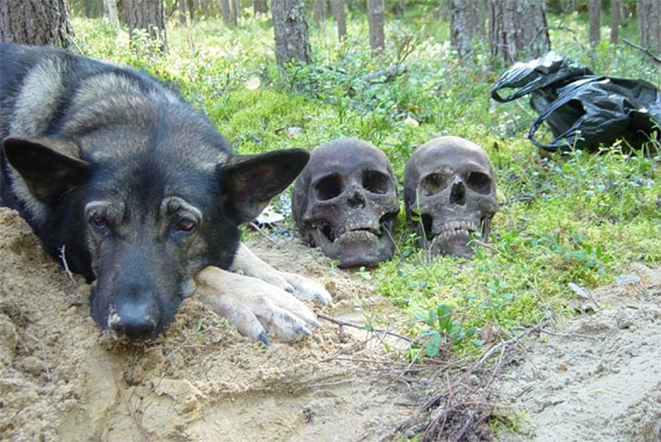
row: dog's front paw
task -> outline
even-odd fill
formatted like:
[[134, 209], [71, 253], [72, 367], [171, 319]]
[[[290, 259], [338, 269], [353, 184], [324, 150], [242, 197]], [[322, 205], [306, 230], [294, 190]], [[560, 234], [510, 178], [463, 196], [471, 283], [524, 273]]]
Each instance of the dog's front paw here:
[[236, 274], [214, 267], [207, 267], [195, 276], [196, 290], [202, 301], [208, 304], [219, 314], [223, 316], [245, 336], [270, 344], [269, 336], [284, 342], [293, 342], [311, 334], [309, 326], [320, 326], [315, 315], [306, 305], [286, 291], [256, 278]]
[[317, 301], [325, 304], [329, 304], [332, 302], [332, 298], [329, 292], [320, 284], [307, 278], [294, 273], [284, 272], [280, 272], [280, 275], [292, 286], [294, 290], [293, 294], [299, 299]]

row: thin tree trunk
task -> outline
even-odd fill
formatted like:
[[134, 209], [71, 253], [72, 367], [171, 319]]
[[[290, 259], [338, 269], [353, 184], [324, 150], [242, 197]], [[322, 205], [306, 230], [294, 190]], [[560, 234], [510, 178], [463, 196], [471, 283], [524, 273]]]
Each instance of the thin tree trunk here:
[[451, 44], [457, 51], [460, 58], [464, 60], [468, 60], [472, 58], [473, 53], [472, 40], [476, 37], [483, 37], [485, 33], [484, 27], [485, 19], [484, 13], [485, 5], [484, 1], [474, 0], [450, 0], [450, 6]]
[[255, 14], [261, 13], [264, 14], [268, 13], [268, 1], [266, 0], [254, 0], [254, 2], [253, 9]]
[[232, 26], [231, 6], [230, 4], [231, 0], [221, 0], [221, 6], [222, 12], [223, 22], [227, 27]]
[[179, 0], [177, 1], [178, 5], [178, 16], [179, 24], [184, 27], [187, 25], [186, 12], [186, 0]]
[[594, 47], [599, 45], [600, 41], [601, 13], [601, 0], [588, 0], [589, 24], [589, 41], [590, 45]]
[[191, 24], [194, 20], [195, 8], [195, 1], [193, 0], [186, 0], [188, 12], [189, 12], [189, 17]]
[[619, 36], [620, 11], [621, 7], [621, 0], [611, 0], [611, 16], [610, 39], [610, 44], [617, 44]]
[[661, 3], [657, 0], [637, 0], [638, 19], [640, 34], [641, 45], [657, 55], [661, 55]]
[[109, 21], [114, 30], [119, 30], [120, 26], [119, 16], [118, 13], [117, 0], [104, 0], [105, 5]]
[[332, 14], [336, 20], [338, 33], [338, 39], [340, 42], [344, 41], [346, 34], [346, 21], [344, 5], [344, 0], [330, 0], [331, 10]]
[[279, 66], [283, 66], [292, 61], [307, 64], [311, 63], [311, 50], [308, 32], [308, 25], [306, 19], [306, 12], [304, 0], [272, 0], [272, 12], [276, 52], [276, 59]]
[[368, 8], [368, 17], [369, 31], [370, 47], [373, 52], [378, 54], [383, 52], [385, 45], [384, 20], [384, 4], [383, 0], [367, 0]]
[[0, 41], [36, 45], [48, 45], [69, 48], [73, 43], [72, 38], [74, 34], [73, 29], [69, 21], [69, 10], [66, 0], [34, 0], [30, 1], [20, 0], [0, 0]]
[[326, 0], [313, 0], [313, 17], [315, 24], [317, 28], [321, 28], [324, 24], [326, 19], [326, 13], [325, 8]]
[[528, 58], [540, 56], [550, 50], [550, 42], [544, 8], [544, 0], [489, 0], [490, 25], [489, 36], [492, 56], [501, 58], [508, 63], [518, 60], [522, 57]]
[[167, 39], [162, 0], [122, 0], [123, 10], [132, 40], [136, 37], [135, 31], [143, 30], [147, 32], [149, 37], [156, 45], [161, 52], [167, 52]]

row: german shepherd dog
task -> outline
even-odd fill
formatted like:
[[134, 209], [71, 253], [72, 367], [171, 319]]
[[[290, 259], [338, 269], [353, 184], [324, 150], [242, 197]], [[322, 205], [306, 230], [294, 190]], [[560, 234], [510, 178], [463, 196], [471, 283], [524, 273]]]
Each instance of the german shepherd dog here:
[[331, 297], [320, 285], [296, 275], [277, 272], [255, 257], [240, 241], [240, 224], [254, 219], [274, 195], [284, 190], [296, 177], [308, 161], [307, 151], [294, 149], [249, 156], [232, 155], [228, 145], [208, 119], [181, 100], [175, 92], [144, 72], [79, 56], [54, 48], [1, 44], [0, 49], [0, 135], [3, 141], [0, 168], [0, 204], [15, 209], [29, 223], [49, 254], [67, 264], [69, 269], [84, 276], [91, 285], [90, 312], [96, 323], [114, 335], [131, 339], [146, 339], [158, 336], [171, 322], [183, 298], [196, 293], [246, 335], [269, 343], [267, 335], [290, 342], [310, 333], [308, 327], [317, 324], [315, 315], [296, 297], [329, 302]]

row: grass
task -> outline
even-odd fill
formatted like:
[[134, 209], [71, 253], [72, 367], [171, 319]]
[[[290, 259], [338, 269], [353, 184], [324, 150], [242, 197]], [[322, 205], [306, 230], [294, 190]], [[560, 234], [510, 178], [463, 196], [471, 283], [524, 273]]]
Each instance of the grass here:
[[[184, 96], [209, 115], [240, 154], [292, 147], [310, 148], [337, 137], [358, 137], [378, 145], [387, 153], [400, 180], [407, 159], [417, 146], [437, 136], [452, 134], [467, 138], [486, 148], [496, 168], [501, 208], [493, 221], [491, 242], [470, 261], [441, 256], [431, 260], [418, 247], [411, 229], [401, 219], [396, 232], [397, 252], [395, 258], [368, 272], [378, 291], [391, 299], [408, 324], [405, 331], [418, 338], [408, 355], [413, 359], [437, 356], [441, 347], [469, 353], [507, 334], [512, 328], [533, 325], [548, 313], [571, 314], [570, 302], [575, 295], [567, 286], [571, 282], [588, 289], [614, 281], [633, 260], [656, 266], [661, 260], [661, 201], [660, 144], [649, 143], [647, 155], [625, 155], [620, 144], [607, 148], [599, 155], [576, 151], [569, 154], [542, 154], [523, 137], [535, 116], [525, 99], [498, 106], [490, 98], [490, 86], [508, 66], [490, 59], [485, 44], [477, 47], [477, 62], [472, 66], [464, 65], [448, 45], [448, 25], [429, 14], [399, 20], [387, 18], [387, 48], [382, 58], [369, 55], [366, 22], [357, 14], [348, 21], [348, 40], [337, 44], [333, 24], [311, 31], [314, 62], [308, 66], [291, 66], [283, 72], [274, 64], [272, 32], [264, 17], [243, 17], [237, 29], [225, 29], [219, 19], [202, 19], [187, 30], [171, 23], [168, 55], [149, 55], [148, 41], [138, 45], [137, 53], [129, 50], [126, 34], [116, 35], [103, 20], [73, 19], [78, 44], [85, 54], [137, 66], [175, 83]], [[581, 16], [549, 17], [553, 49], [608, 76], [634, 76], [661, 86], [661, 70], [629, 47], [604, 43], [594, 49], [587, 48], [587, 24]], [[388, 82], [383, 79], [364, 81], [365, 75], [395, 63], [407, 71]], [[286, 128], [301, 127], [304, 135], [289, 138]], [[634, 37], [635, 19], [626, 28]]]

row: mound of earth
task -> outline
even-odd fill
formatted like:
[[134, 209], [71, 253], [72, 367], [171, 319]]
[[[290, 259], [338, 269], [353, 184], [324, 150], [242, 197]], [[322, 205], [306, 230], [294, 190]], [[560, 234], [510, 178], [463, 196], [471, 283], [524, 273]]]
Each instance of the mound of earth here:
[[[68, 276], [43, 250], [31, 231], [15, 212], [0, 208], [0, 344], [0, 440], [13, 441], [280, 441], [332, 441], [373, 440], [388, 432], [412, 409], [398, 404], [407, 395], [402, 386], [380, 377], [374, 366], [387, 366], [394, 358], [385, 352], [383, 343], [358, 329], [340, 329], [327, 321], [313, 336], [293, 345], [274, 343], [270, 349], [244, 338], [193, 297], [185, 300], [174, 323], [163, 337], [146, 345], [122, 346], [112, 342], [100, 332], [89, 315], [88, 287], [81, 278]], [[374, 289], [353, 275], [339, 272], [329, 275], [330, 263], [302, 244], [283, 238], [277, 245], [263, 238], [250, 243], [252, 250], [279, 269], [297, 272], [321, 280], [335, 297], [335, 306], [324, 313], [337, 317], [350, 316], [352, 321], [359, 321], [365, 316], [356, 310], [357, 305], [375, 312], [389, 309], [386, 303], [373, 295]]]

